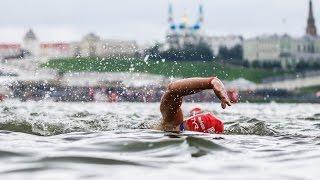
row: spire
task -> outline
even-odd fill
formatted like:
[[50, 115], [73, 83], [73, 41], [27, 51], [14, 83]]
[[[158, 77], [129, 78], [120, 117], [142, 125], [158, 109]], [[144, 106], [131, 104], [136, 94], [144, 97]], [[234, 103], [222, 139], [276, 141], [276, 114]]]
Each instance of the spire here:
[[203, 7], [201, 3], [199, 6], [199, 23], [202, 23], [204, 21], [203, 12]]
[[310, 0], [309, 3], [309, 18], [314, 18], [313, 15], [313, 9], [312, 0]]
[[169, 24], [173, 23], [173, 12], [172, 3], [169, 3], [168, 12], [168, 23], [171, 23]]
[[173, 14], [173, 10], [172, 3], [169, 3], [168, 10], [168, 21], [170, 29], [173, 31], [176, 29], [176, 25], [174, 23]]
[[202, 24], [204, 20], [203, 11], [203, 7], [201, 1], [199, 4], [198, 14], [199, 18], [198, 16], [198, 22], [197, 20], [196, 24], [191, 28], [196, 31], [200, 29]]
[[312, 36], [316, 37], [317, 35], [317, 30], [315, 25], [315, 21], [313, 13], [312, 0], [310, 0], [309, 5], [309, 14], [307, 24], [306, 34]]

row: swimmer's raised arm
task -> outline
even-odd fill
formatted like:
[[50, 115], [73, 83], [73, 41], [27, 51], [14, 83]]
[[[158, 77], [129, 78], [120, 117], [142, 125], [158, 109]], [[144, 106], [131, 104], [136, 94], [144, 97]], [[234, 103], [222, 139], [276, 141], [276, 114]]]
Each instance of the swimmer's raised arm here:
[[218, 98], [220, 99], [222, 108], [226, 108], [227, 105], [231, 107], [231, 104], [223, 85], [223, 83], [216, 77], [212, 77], [210, 78], [190, 78], [177, 81], [173, 82], [169, 84], [166, 91], [161, 100], [160, 109], [162, 116], [162, 129], [167, 130], [174, 130], [179, 124], [183, 122], [183, 114], [181, 108], [183, 97], [189, 95], [197, 93], [203, 90], [212, 89]]

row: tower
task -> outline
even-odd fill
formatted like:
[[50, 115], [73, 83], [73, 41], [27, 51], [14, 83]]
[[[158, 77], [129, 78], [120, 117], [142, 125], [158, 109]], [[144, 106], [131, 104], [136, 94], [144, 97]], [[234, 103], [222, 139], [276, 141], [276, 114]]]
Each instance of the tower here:
[[36, 57], [39, 55], [40, 47], [38, 39], [32, 29], [29, 29], [25, 35], [23, 39], [23, 48], [30, 53], [31, 56]]
[[203, 12], [203, 8], [202, 4], [199, 4], [198, 17], [199, 15], [198, 20], [194, 26], [193, 27], [194, 30], [199, 30], [200, 29], [202, 24], [204, 20]]
[[316, 37], [317, 35], [317, 30], [315, 25], [315, 21], [313, 13], [312, 0], [310, 0], [309, 5], [309, 14], [307, 23], [306, 34], [311, 36]]
[[172, 23], [173, 21], [173, 12], [172, 3], [169, 3], [168, 10], [168, 23]]
[[201, 3], [199, 6], [199, 23], [203, 23], [204, 19], [203, 12], [203, 7]]
[[169, 3], [168, 12], [168, 22], [171, 30], [175, 30], [176, 28], [175, 23], [174, 25], [173, 10], [172, 3]]

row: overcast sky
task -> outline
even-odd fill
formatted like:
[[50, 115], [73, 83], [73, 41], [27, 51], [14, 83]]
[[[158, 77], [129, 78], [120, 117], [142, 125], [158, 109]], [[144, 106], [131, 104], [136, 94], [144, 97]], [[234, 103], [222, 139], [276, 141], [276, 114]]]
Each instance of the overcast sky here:
[[[167, 11], [169, 0], [0, 0], [0, 42], [20, 42], [27, 29], [32, 28], [41, 41], [75, 41], [80, 39], [84, 35], [89, 32], [93, 32], [106, 39], [133, 39], [141, 43], [157, 41], [163, 41], [167, 26]], [[232, 34], [250, 37], [262, 34], [286, 33], [296, 36], [302, 36], [305, 31], [308, 6], [308, 0], [201, 0], [204, 6], [205, 22], [203, 26], [205, 32], [210, 35], [228, 35]], [[199, 0], [172, 0], [175, 18], [178, 22], [184, 14], [189, 16], [191, 22], [195, 21], [198, 7]], [[320, 5], [318, 1], [314, 1], [314, 11], [317, 24], [320, 31]]]

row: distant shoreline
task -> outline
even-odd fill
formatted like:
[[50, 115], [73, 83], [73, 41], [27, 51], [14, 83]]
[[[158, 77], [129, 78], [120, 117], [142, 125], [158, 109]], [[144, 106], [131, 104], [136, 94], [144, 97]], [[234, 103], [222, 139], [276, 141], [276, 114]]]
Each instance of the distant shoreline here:
[[181, 61], [147, 60], [132, 58], [62, 58], [57, 59], [52, 59], [41, 65], [42, 67], [55, 69], [62, 73], [69, 72], [85, 71], [86, 72], [135, 72], [148, 73], [162, 75], [169, 77], [191, 77], [204, 76], [206, 77], [215, 75], [224, 80], [233, 80], [242, 77], [253, 82], [260, 83], [264, 78], [284, 75], [291, 73], [283, 71], [276, 71], [243, 67], [241, 66], [235, 66], [227, 64], [222, 64], [214, 60], [204, 61]]

